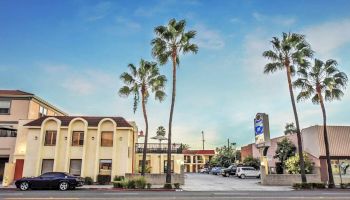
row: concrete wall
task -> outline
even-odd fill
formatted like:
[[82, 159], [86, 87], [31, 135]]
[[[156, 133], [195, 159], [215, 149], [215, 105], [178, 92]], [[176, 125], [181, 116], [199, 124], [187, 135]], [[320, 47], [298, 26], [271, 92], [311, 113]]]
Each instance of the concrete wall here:
[[[300, 174], [266, 174], [265, 171], [265, 167], [263, 166], [261, 166], [261, 184], [264, 185], [270, 185], [287, 186], [291, 186], [295, 183], [301, 183], [301, 178]], [[306, 175], [307, 179], [307, 182], [312, 183], [320, 183], [321, 181], [321, 179], [320, 174], [308, 174]]]
[[[167, 182], [165, 182], [166, 178], [166, 174], [145, 174], [145, 177], [147, 182], [152, 184], [153, 185], [163, 185]], [[182, 185], [186, 184], [185, 183], [184, 176], [183, 172], [182, 174], [172, 174], [172, 179], [171, 177], [172, 183], [179, 183]], [[125, 178], [127, 179], [131, 179], [141, 177], [141, 175], [139, 174], [125, 174]]]
[[[152, 153], [148, 153], [147, 155], [147, 159], [146, 160], [150, 161], [151, 169], [150, 173], [156, 174], [163, 173], [164, 173], [164, 161], [168, 160], [167, 159], [167, 155], [163, 153], [163, 154]], [[184, 162], [184, 155], [182, 154], [172, 154], [172, 159], [174, 162], [174, 173], [181, 173], [181, 166]], [[138, 166], [140, 161], [141, 159], [142, 161], [142, 153], [138, 153], [137, 155], [136, 153], [135, 172], [137, 173], [141, 167]]]

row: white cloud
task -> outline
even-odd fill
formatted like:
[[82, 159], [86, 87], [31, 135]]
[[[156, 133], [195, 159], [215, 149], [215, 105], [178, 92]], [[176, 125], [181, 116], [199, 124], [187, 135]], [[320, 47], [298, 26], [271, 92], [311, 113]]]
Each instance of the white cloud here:
[[235, 18], [231, 18], [229, 21], [232, 23], [242, 23], [242, 20], [240, 18], [234, 17]]
[[89, 6], [82, 8], [81, 12], [80, 10], [80, 15], [88, 21], [96, 21], [105, 18], [110, 12], [112, 7], [112, 3], [107, 1], [105, 2], [101, 2], [93, 6]]
[[296, 23], [296, 18], [292, 17], [278, 16], [270, 16], [264, 15], [260, 13], [256, 12], [255, 11], [252, 15], [254, 19], [260, 22], [264, 22], [271, 23], [283, 26], [290, 26]]
[[118, 24], [130, 29], [137, 30], [141, 28], [141, 25], [138, 23], [129, 19], [127, 19], [123, 17], [118, 17], [117, 16], [116, 21]]
[[215, 30], [211, 29], [210, 29], [204, 25], [199, 24], [201, 25], [195, 25], [194, 30], [196, 30], [197, 31], [196, 42], [198, 44], [199, 48], [214, 49], [220, 49], [224, 47], [226, 45], [225, 44], [224, 40], [219, 32]]
[[301, 31], [306, 35], [307, 40], [311, 45], [314, 51], [318, 54], [323, 58], [327, 59], [334, 56], [335, 52], [340, 48], [350, 43], [350, 19], [343, 19], [345, 20], [340, 20], [328, 22], [317, 25], [310, 26]]

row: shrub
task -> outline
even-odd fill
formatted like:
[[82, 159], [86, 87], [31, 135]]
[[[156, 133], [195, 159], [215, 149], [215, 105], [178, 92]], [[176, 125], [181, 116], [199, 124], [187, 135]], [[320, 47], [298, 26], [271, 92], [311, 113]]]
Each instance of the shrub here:
[[176, 189], [180, 189], [180, 183], [174, 183], [174, 186]]
[[260, 160], [256, 158], [251, 157], [253, 156], [249, 156], [247, 157], [243, 160], [243, 164], [246, 166], [250, 166], [256, 168], [254, 169], [259, 169], [260, 167]]
[[[299, 157], [298, 153], [297, 155], [296, 153], [295, 156], [293, 156], [286, 160], [285, 165], [287, 171], [291, 174], [300, 174]], [[308, 174], [310, 174], [312, 170], [312, 166], [313, 168], [311, 161], [308, 157], [306, 153], [303, 153], [304, 157], [305, 165], [305, 172]]]
[[294, 183], [292, 187], [295, 189], [311, 189], [312, 188], [312, 184], [310, 183]]
[[123, 188], [122, 180], [123, 181], [125, 179], [124, 176], [115, 176], [113, 179], [113, 187], [116, 188]]
[[312, 188], [317, 189], [322, 189], [326, 188], [326, 184], [324, 183], [311, 183], [312, 187]]
[[113, 181], [121, 181], [125, 179], [125, 177], [123, 176], [114, 176]]
[[127, 188], [130, 189], [135, 189], [136, 187], [136, 185], [135, 180], [128, 180], [127, 183]]
[[147, 183], [146, 186], [147, 184], [147, 189], [151, 189], [152, 185], [151, 183]]
[[129, 180], [125, 179], [121, 181], [122, 188], [126, 189], [127, 187], [128, 189], [128, 184]]
[[104, 185], [110, 182], [111, 180], [111, 176], [109, 175], [99, 175], [98, 174], [97, 179], [98, 184], [103, 185]]
[[146, 185], [146, 179], [144, 177], [140, 177], [135, 179], [135, 184], [136, 188], [141, 189], [145, 189]]
[[93, 179], [90, 177], [85, 177], [84, 182], [85, 185], [92, 185], [93, 183]]
[[164, 185], [164, 189], [172, 189], [172, 184], [170, 183], [165, 183]]
[[350, 186], [350, 184], [349, 184], [344, 183], [340, 184], [341, 189], [345, 189]]

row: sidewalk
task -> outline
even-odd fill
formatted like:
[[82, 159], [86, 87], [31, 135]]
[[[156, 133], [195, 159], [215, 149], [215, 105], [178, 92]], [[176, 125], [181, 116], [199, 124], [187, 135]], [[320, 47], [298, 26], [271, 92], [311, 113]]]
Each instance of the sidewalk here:
[[[97, 190], [101, 189], [102, 190], [115, 189], [117, 190], [121, 188], [113, 188], [113, 185], [85, 185], [81, 187], [77, 187], [77, 189], [93, 189]], [[16, 186], [13, 184], [7, 187], [2, 186], [2, 183], [0, 186], [0, 190], [12, 190], [16, 189]], [[152, 189], [159, 189], [163, 187], [162, 185], [154, 185], [153, 184]]]

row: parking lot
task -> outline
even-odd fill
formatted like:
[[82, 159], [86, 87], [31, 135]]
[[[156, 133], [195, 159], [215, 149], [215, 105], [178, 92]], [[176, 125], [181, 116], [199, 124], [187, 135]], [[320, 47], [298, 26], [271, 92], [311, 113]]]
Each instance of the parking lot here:
[[184, 190], [189, 191], [228, 191], [233, 190], [248, 191], [289, 191], [293, 189], [291, 187], [283, 186], [262, 186], [260, 183], [260, 179], [254, 178], [241, 179], [237, 177], [229, 176], [231, 177], [223, 177], [220, 175], [203, 174], [195, 173], [186, 173], [185, 176], [185, 184], [183, 187]]

